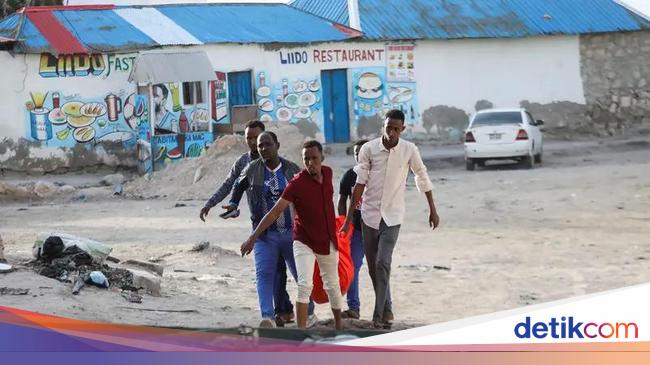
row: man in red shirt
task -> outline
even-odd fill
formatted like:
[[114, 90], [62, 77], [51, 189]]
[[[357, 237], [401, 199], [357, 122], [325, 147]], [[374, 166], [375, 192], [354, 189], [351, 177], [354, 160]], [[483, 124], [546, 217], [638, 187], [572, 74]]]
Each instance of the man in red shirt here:
[[343, 303], [338, 274], [338, 251], [333, 200], [332, 168], [321, 165], [324, 158], [321, 144], [316, 141], [308, 141], [303, 146], [303, 161], [305, 168], [289, 182], [282, 195], [275, 205], [264, 217], [253, 233], [241, 247], [242, 256], [249, 254], [252, 250], [258, 237], [277, 220], [289, 204], [293, 204], [296, 214], [293, 227], [294, 254], [298, 276], [298, 296], [296, 303], [297, 324], [300, 329], [306, 327], [309, 298], [313, 287], [313, 276], [316, 259], [319, 265], [324, 288], [328, 295], [335, 321], [335, 329], [342, 329], [341, 308]]

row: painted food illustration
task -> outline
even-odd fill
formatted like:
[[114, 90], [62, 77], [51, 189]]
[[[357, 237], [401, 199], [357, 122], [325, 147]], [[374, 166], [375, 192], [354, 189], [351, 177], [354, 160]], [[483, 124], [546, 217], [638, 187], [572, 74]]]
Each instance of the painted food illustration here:
[[270, 87], [266, 86], [263, 86], [257, 89], [257, 95], [261, 97], [267, 97], [271, 94], [271, 90]]
[[167, 157], [171, 159], [178, 159], [182, 157], [182, 154], [179, 148], [177, 147], [172, 149], [167, 152]]
[[66, 128], [61, 130], [56, 133], [57, 139], [62, 140], [64, 140], [68, 138], [70, 133], [70, 129], [68, 128]]
[[306, 107], [302, 107], [293, 115], [297, 118], [303, 119], [305, 118], [309, 118], [311, 114], [311, 112], [310, 108]]
[[70, 127], [75, 128], [79, 128], [88, 126], [94, 122], [95, 118], [90, 116], [78, 115], [80, 116], [74, 116], [68, 115], [67, 120]]
[[401, 86], [399, 87], [391, 87], [389, 93], [389, 98], [391, 103], [402, 103], [407, 102], [412, 99], [413, 94], [411, 89], [407, 87]]
[[276, 115], [277, 119], [282, 122], [284, 122], [288, 121], [292, 118], [292, 114], [291, 110], [285, 107], [282, 107], [277, 110]]
[[56, 108], [51, 110], [48, 116], [49, 120], [55, 125], [59, 125], [67, 123], [66, 122], [66, 116], [64, 112], [59, 108]]
[[84, 127], [78, 128], [74, 130], [73, 135], [75, 140], [80, 143], [85, 143], [91, 141], [95, 136], [95, 131], [92, 127], [86, 126]]
[[260, 120], [263, 122], [271, 122], [273, 119], [271, 115], [267, 114], [263, 114], [262, 116], [261, 114]]
[[197, 143], [193, 143], [188, 149], [187, 154], [186, 152], [186, 157], [199, 157], [201, 154], [203, 149], [201, 144]]
[[164, 158], [166, 153], [166, 148], [164, 145], [160, 145], [162, 146], [159, 146], [155, 156], [153, 160], [158, 161]]
[[299, 106], [304, 107], [309, 107], [315, 104], [316, 102], [316, 96], [314, 93], [308, 92], [307, 93], [301, 94], [299, 98]]
[[259, 100], [258, 104], [258, 108], [263, 111], [268, 112], [272, 111], [274, 108], [273, 102], [271, 99], [267, 98], [263, 98]]
[[136, 106], [136, 97], [135, 93], [128, 96], [124, 104], [123, 111], [123, 115], [128, 125], [131, 129], [135, 129], [139, 123], [138, 122], [140, 117], [144, 111], [144, 104]]
[[104, 135], [97, 140], [100, 142], [125, 142], [135, 138], [135, 134], [131, 132], [122, 131], [118, 131], [116, 132], [109, 133], [105, 135]]
[[76, 101], [72, 101], [64, 104], [61, 108], [61, 110], [65, 115], [70, 116], [82, 116], [81, 111], [81, 109], [84, 104], [80, 102]]
[[296, 81], [293, 86], [294, 86], [294, 92], [299, 93], [306, 91], [308, 87], [307, 83], [305, 81], [299, 80], [300, 81]]
[[383, 93], [383, 87], [381, 78], [376, 74], [371, 72], [367, 72], [362, 74], [359, 78], [357, 86], [357, 95], [362, 98], [369, 99], [375, 99], [381, 97]]
[[106, 106], [103, 104], [93, 102], [95, 103], [88, 103], [83, 105], [80, 109], [80, 113], [84, 116], [92, 117], [95, 118], [105, 114], [106, 112]]
[[284, 103], [286, 107], [294, 109], [299, 107], [299, 96], [296, 94], [291, 94], [287, 95], [284, 100]]
[[320, 88], [320, 83], [318, 79], [313, 79], [315, 80], [310, 81], [308, 85], [309, 90], [313, 92], [315, 92], [319, 90]]

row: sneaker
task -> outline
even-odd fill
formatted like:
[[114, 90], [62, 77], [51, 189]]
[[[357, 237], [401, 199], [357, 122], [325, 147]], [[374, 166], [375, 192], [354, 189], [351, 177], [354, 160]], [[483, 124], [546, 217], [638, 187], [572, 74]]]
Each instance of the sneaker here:
[[283, 313], [278, 315], [282, 320], [285, 323], [291, 323], [293, 322], [295, 317], [293, 312], [289, 312], [287, 313]]
[[383, 319], [382, 317], [383, 322], [388, 323], [393, 321], [394, 320], [394, 316], [391, 310], [385, 310], [383, 314]]
[[342, 318], [355, 319], [359, 319], [360, 317], [359, 311], [351, 309], [349, 309], [347, 310], [342, 312], [341, 315]]
[[259, 328], [275, 328], [276, 326], [275, 322], [272, 319], [268, 318], [264, 318], [260, 323]]
[[309, 328], [311, 328], [315, 326], [319, 323], [319, 321], [316, 315], [314, 314], [308, 316], [306, 327]]
[[392, 325], [393, 324], [376, 320], [374, 321], [373, 322], [373, 328], [376, 329], [391, 329]]

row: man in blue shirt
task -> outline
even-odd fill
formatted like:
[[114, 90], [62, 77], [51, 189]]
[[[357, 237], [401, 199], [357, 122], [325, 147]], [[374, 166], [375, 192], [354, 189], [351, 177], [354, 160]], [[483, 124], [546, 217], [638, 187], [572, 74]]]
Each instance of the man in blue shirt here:
[[[259, 154], [257, 150], [257, 139], [260, 134], [265, 131], [265, 126], [261, 121], [255, 120], [251, 120], [246, 124], [245, 133], [246, 141], [250, 151], [243, 154], [235, 161], [228, 176], [210, 199], [206, 203], [200, 212], [200, 219], [204, 222], [211, 209], [225, 199], [230, 193], [236, 181], [239, 177], [244, 169], [250, 162], [259, 158]], [[293, 306], [286, 290], [286, 284], [287, 278], [285, 260], [280, 256], [277, 265], [277, 273], [274, 288], [274, 296], [276, 323], [282, 325], [292, 321], [294, 317]], [[238, 215], [238, 211], [232, 216], [235, 217]], [[223, 207], [225, 210], [228, 206]]]

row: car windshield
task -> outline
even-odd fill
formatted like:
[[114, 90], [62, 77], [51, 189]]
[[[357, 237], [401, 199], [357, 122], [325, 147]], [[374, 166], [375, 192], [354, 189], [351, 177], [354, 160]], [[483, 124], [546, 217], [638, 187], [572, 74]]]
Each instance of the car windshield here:
[[518, 124], [522, 123], [521, 112], [488, 112], [486, 113], [481, 113], [477, 114], [472, 123], [472, 127], [487, 125], [514, 124]]

